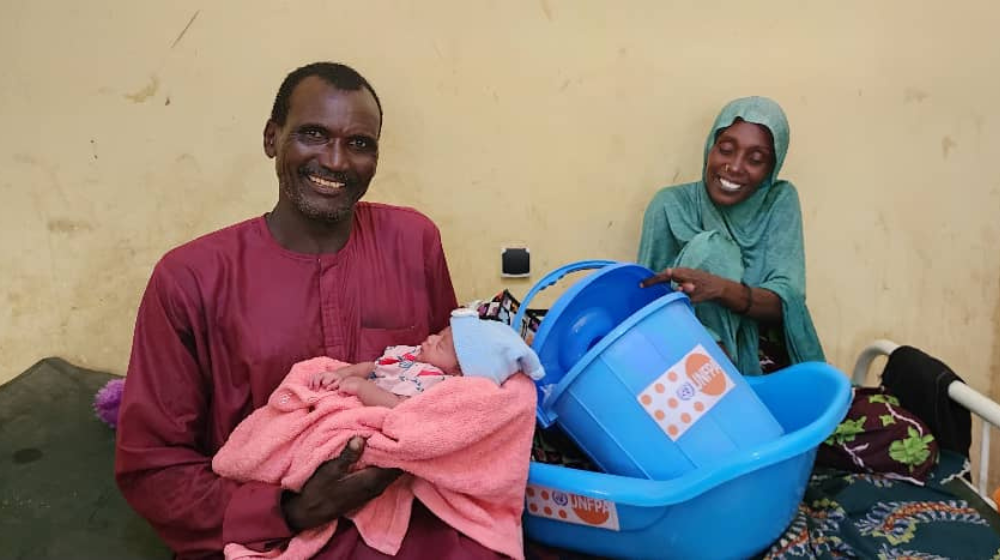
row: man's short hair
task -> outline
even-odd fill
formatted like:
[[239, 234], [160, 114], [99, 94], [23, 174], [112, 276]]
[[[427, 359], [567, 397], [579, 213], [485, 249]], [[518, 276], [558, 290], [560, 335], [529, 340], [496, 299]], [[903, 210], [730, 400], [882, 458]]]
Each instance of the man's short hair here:
[[278, 125], [284, 125], [290, 108], [290, 101], [292, 93], [297, 85], [307, 77], [316, 76], [337, 89], [348, 91], [355, 91], [365, 88], [372, 94], [378, 107], [381, 127], [382, 109], [379, 97], [369, 82], [354, 69], [344, 64], [329, 62], [316, 62], [298, 68], [287, 75], [281, 85], [275, 98], [270, 119]]

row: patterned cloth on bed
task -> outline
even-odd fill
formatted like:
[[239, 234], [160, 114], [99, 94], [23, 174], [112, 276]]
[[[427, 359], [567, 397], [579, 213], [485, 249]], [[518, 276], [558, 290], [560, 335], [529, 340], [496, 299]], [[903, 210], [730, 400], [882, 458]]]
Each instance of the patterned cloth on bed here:
[[900, 406], [899, 399], [882, 388], [854, 387], [852, 402], [847, 414], [830, 437], [819, 447], [815, 465], [858, 473], [877, 474], [922, 485], [938, 463], [939, 446], [927, 425], [916, 415]]
[[958, 498], [952, 490], [963, 483], [957, 479], [967, 466], [964, 457], [948, 452], [942, 452], [941, 461], [923, 487], [877, 475], [861, 474], [818, 468], [813, 473], [797, 515], [783, 535], [762, 557], [766, 559], [814, 558], [943, 559], [1000, 559], [1000, 535], [994, 529], [1000, 518], [981, 501], [976, 509], [968, 500]]

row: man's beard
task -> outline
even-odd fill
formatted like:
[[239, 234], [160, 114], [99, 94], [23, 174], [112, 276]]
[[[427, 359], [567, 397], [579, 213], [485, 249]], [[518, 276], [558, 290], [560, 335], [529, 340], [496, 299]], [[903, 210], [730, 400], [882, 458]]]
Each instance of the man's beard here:
[[[287, 198], [298, 210], [302, 214], [310, 219], [330, 224], [338, 223], [348, 218], [352, 215], [355, 204], [364, 192], [360, 187], [357, 179], [345, 173], [318, 174], [308, 170], [303, 170], [290, 180], [282, 181], [281, 188]], [[307, 184], [309, 173], [313, 173], [326, 179], [343, 184], [343, 194], [339, 197], [335, 206], [328, 204], [322, 204], [323, 199], [317, 200], [311, 197], [306, 196], [306, 192], [311, 191], [311, 187]], [[351, 198], [350, 203], [345, 202], [347, 197]]]

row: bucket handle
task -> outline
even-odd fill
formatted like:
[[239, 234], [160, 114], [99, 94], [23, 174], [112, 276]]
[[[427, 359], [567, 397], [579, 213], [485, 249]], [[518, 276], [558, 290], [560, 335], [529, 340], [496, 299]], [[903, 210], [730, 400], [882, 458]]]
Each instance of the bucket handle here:
[[[511, 323], [511, 327], [520, 335], [526, 311], [531, 301], [538, 293], [557, 282], [568, 274], [579, 271], [603, 268], [610, 265], [617, 264], [616, 261], [606, 260], [584, 260], [568, 264], [551, 271], [541, 279], [529, 290]], [[547, 412], [543, 406], [543, 399], [540, 391], [536, 412], [536, 416], [542, 427], [547, 428], [553, 424], [556, 416], [554, 412]]]
[[520, 305], [518, 310], [510, 326], [519, 334], [521, 333], [523, 320], [530, 301], [541, 291], [553, 285], [568, 274], [584, 270], [598, 269], [610, 265], [617, 264], [617, 261], [597, 259], [599, 260], [584, 260], [571, 263], [558, 268], [550, 272], [536, 283], [529, 291]]

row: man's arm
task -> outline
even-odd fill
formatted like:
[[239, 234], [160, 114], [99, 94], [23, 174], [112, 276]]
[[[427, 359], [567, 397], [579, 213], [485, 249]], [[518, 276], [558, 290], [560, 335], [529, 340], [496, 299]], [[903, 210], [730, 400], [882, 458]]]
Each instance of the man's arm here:
[[201, 365], [207, 361], [208, 350], [196, 334], [196, 324], [202, 311], [200, 301], [189, 295], [198, 291], [181, 289], [162, 262], [154, 272], [143, 298], [137, 318], [131, 356], [118, 427], [115, 472], [119, 488], [132, 507], [151, 523], [161, 537], [182, 559], [218, 555], [227, 542], [238, 542], [253, 548], [263, 548], [268, 542], [284, 539], [292, 534], [280, 511], [280, 487], [261, 483], [240, 484], [217, 476], [211, 469], [211, 459], [204, 450], [209, 443], [211, 376]]
[[205, 450], [209, 444], [211, 374], [199, 364], [209, 363], [207, 343], [198, 335], [197, 320], [204, 312], [195, 289], [182, 289], [162, 262], [156, 269], [144, 295], [136, 323], [132, 353], [118, 424], [115, 472], [118, 485], [129, 504], [150, 523], [180, 560], [219, 556], [226, 543], [237, 543], [261, 551], [299, 531], [321, 525], [357, 508], [379, 494], [402, 473], [397, 469], [368, 468], [350, 472], [364, 449], [364, 441], [357, 437], [338, 457], [321, 465], [299, 493], [284, 491], [278, 486], [255, 482], [242, 484], [218, 476], [211, 470], [211, 459]]

